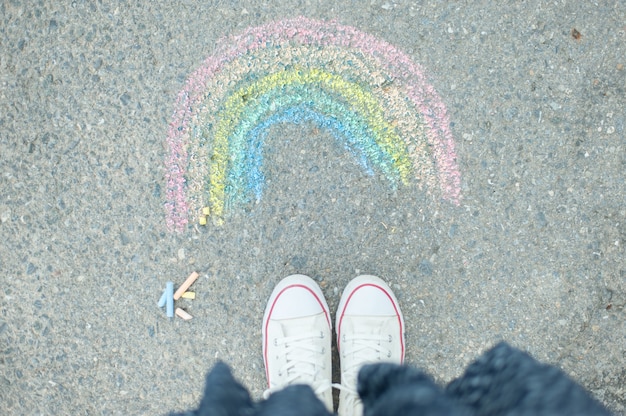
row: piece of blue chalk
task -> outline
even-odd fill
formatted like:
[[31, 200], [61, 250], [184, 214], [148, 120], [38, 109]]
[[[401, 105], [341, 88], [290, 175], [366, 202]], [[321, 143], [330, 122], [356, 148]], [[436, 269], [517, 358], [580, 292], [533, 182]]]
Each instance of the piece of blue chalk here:
[[174, 317], [174, 286], [173, 282], [169, 281], [168, 281], [166, 285], [166, 315], [169, 319]]
[[161, 297], [160, 298], [158, 302], [158, 307], [161, 308], [165, 306], [166, 304], [167, 297], [166, 290], [164, 290]]

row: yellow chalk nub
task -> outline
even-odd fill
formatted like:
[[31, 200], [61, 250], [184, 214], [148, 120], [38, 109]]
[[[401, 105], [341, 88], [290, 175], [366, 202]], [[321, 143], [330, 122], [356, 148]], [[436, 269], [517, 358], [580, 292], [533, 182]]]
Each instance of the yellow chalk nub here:
[[181, 298], [190, 299], [195, 299], [195, 292], [194, 292], [186, 291], [188, 292], [184, 292], [181, 296]]
[[199, 219], [199, 224], [202, 225], [206, 225], [207, 223], [207, 218], [205, 216], [201, 216]]
[[210, 215], [210, 208], [208, 207], [204, 207], [202, 210], [203, 215], [207, 216]]

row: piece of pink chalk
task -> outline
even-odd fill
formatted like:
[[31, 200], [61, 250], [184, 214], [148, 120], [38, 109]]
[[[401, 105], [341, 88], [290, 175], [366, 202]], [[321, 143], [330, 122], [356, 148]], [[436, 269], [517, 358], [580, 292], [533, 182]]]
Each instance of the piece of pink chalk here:
[[176, 308], [175, 315], [187, 321], [192, 319], [192, 316], [181, 308]]

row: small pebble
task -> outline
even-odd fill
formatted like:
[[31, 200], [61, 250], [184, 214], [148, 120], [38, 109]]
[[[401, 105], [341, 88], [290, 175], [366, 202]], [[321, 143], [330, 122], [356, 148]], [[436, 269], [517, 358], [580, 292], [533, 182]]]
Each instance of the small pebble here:
[[429, 276], [431, 276], [433, 272], [433, 266], [432, 264], [429, 260], [425, 259], [423, 260], [422, 260], [418, 266], [418, 270], [423, 274]]
[[5, 206], [0, 206], [0, 223], [4, 223], [9, 221], [11, 217], [11, 210], [9, 207]]
[[123, 105], [128, 105], [130, 102], [131, 98], [129, 94], [128, 93], [124, 93], [121, 97], [120, 95], [120, 101], [121, 101]]

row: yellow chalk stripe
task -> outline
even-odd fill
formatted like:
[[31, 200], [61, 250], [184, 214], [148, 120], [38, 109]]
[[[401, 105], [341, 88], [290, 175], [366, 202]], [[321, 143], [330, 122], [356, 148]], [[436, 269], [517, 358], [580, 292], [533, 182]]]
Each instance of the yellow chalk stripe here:
[[195, 292], [193, 292], [187, 291], [182, 294], [181, 297], [187, 299], [195, 299]]

